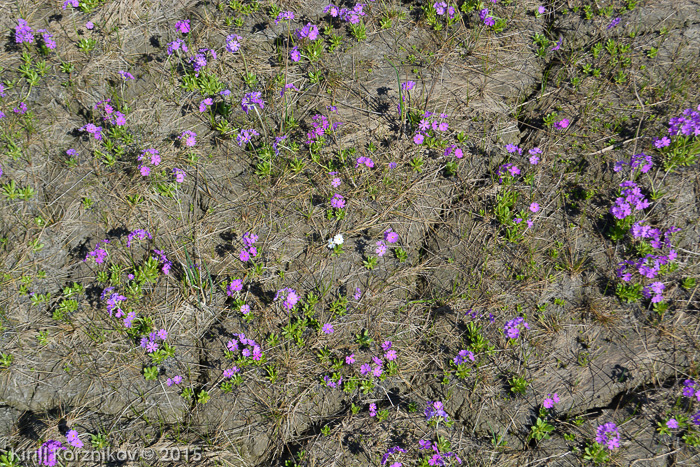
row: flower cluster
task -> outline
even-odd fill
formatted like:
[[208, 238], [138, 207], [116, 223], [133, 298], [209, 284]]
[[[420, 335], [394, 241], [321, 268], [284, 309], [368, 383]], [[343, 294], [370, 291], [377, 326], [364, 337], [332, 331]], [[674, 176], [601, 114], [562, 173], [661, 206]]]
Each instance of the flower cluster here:
[[213, 99], [211, 98], [206, 98], [200, 102], [199, 107], [199, 112], [202, 113], [208, 110], [208, 109], [212, 104], [213, 106]]
[[652, 168], [653, 164], [651, 156], [642, 153], [631, 156], [630, 162], [622, 161], [617, 161], [613, 167], [613, 171], [617, 172], [621, 171], [624, 166], [629, 166], [634, 172], [638, 167], [641, 173], [646, 173]]
[[[568, 127], [570, 123], [571, 122], [567, 119], [562, 119], [561, 121], [554, 123], [554, 127], [558, 129], [564, 129]], [[552, 50], [558, 50], [558, 47], [560, 47], [562, 40], [561, 38], [560, 40], [557, 44]]]
[[36, 32], [41, 33], [44, 46], [45, 46], [49, 49], [53, 50], [55, 49], [57, 44], [54, 40], [52, 35], [45, 29], [41, 29]]
[[357, 157], [355, 168], [357, 168], [361, 165], [364, 165], [369, 168], [373, 168], [374, 167], [374, 163], [372, 159], [368, 157], [362, 156], [358, 158]]
[[387, 248], [386, 243], [382, 240], [380, 240], [376, 242], [376, 246], [375, 253], [376, 253], [378, 257], [382, 257], [387, 252]]
[[672, 136], [676, 136], [680, 134], [686, 136], [700, 136], [700, 105], [698, 105], [697, 112], [687, 108], [680, 117], [674, 117], [669, 120], [669, 134]]
[[454, 154], [454, 157], [461, 159], [463, 156], [463, 150], [455, 145], [449, 145], [451, 146], [447, 146], [445, 150], [444, 155], [446, 157], [451, 156], [449, 155]]
[[522, 174], [520, 170], [517, 166], [512, 163], [507, 163], [501, 165], [498, 169], [497, 174], [499, 177], [499, 183], [503, 183], [503, 178], [507, 173], [512, 177]]
[[[394, 446], [396, 447], [389, 448], [386, 453], [382, 456], [381, 465], [385, 465], [388, 461], [390, 456], [392, 456], [398, 453], [406, 453], [407, 451], [398, 446]], [[398, 462], [395, 462], [389, 466], [392, 467], [402, 467], [402, 463]]]
[[649, 201], [643, 195], [640, 188], [633, 181], [626, 181], [620, 184], [622, 188], [620, 197], [616, 198], [615, 205], [612, 206], [610, 210], [611, 214], [616, 218], [622, 220], [626, 218], [632, 214], [632, 206], [636, 210], [642, 210], [646, 208], [650, 205]]
[[126, 124], [126, 117], [123, 113], [114, 110], [114, 108], [110, 105], [111, 99], [105, 99], [105, 100], [97, 102], [93, 107], [94, 110], [98, 109], [101, 105], [105, 115], [103, 120], [117, 126], [122, 126]]
[[147, 337], [145, 336], [141, 338], [140, 345], [143, 349], [144, 347], [148, 353], [152, 353], [157, 351], [159, 347], [158, 340], [165, 341], [168, 336], [168, 332], [164, 329], [159, 329], [161, 330], [150, 332]]
[[520, 155], [522, 155], [523, 151], [519, 146], [512, 144], [507, 144], [505, 147], [508, 153], [513, 153], [517, 152]]
[[[161, 161], [161, 157], [158, 150], [153, 148], [149, 148], [142, 151], [137, 159], [139, 162], [144, 161], [147, 159], [149, 160], [151, 165], [155, 166], [159, 165]], [[151, 168], [146, 165], [142, 162], [138, 167], [140, 172], [142, 176], [146, 176], [150, 175]]]
[[186, 175], [186, 173], [184, 169], [177, 168], [173, 168], [173, 176], [174, 176], [177, 183], [183, 183]]
[[213, 49], [205, 48], [200, 48], [198, 52], [195, 55], [188, 58], [189, 63], [191, 64], [195, 72], [195, 76], [199, 77], [199, 71], [203, 68], [207, 66], [207, 53], [209, 53], [214, 61], [217, 59], [217, 54]]
[[297, 45], [290, 50], [290, 59], [294, 62], [299, 62], [301, 58], [301, 54], [299, 51]]
[[690, 379], [686, 379], [683, 384], [683, 388], [682, 393], [684, 397], [690, 398], [695, 397], [700, 402], [700, 385], [694, 380]]
[[83, 447], [85, 445], [84, 444], [79, 438], [78, 432], [75, 430], [69, 430], [66, 435], [66, 438], [69, 444], [74, 447], [79, 449]]
[[537, 147], [530, 149], [528, 152], [530, 155], [529, 161], [531, 165], [536, 165], [540, 162], [540, 158], [539, 155], [542, 154], [542, 150], [538, 147]]
[[460, 350], [457, 355], [457, 356], [454, 357], [453, 361], [455, 365], [460, 365], [465, 364], [469, 360], [473, 362], [475, 361], [475, 358], [474, 353], [468, 350]]
[[187, 131], [183, 131], [179, 139], [183, 140], [184, 138], [185, 142], [185, 146], [190, 147], [192, 147], [196, 145], [196, 133], [192, 132], [193, 131], [185, 130]]
[[241, 102], [241, 108], [247, 115], [250, 109], [254, 109], [257, 104], [261, 109], [265, 109], [265, 104], [261, 97], [261, 92], [251, 92], [245, 94]]
[[56, 454], [58, 450], [67, 450], [59, 441], [53, 440], [45, 441], [37, 451], [38, 463], [45, 466], [51, 467], [57, 464]]
[[78, 129], [81, 131], [85, 131], [93, 135], [93, 136], [96, 140], [101, 141], [102, 139], [102, 128], [101, 126], [97, 126], [91, 123], [90, 123]]
[[133, 75], [132, 74], [128, 72], [123, 70], [119, 70], [119, 72], [118, 72], [124, 80], [133, 80], [135, 79]]
[[495, 19], [490, 13], [488, 8], [485, 8], [480, 11], [479, 16], [484, 25], [491, 27], [495, 26]]
[[166, 385], [170, 387], [171, 386], [174, 384], [175, 385], [179, 385], [182, 381], [183, 380], [182, 376], [178, 375], [175, 376], [166, 380]]
[[[260, 361], [263, 355], [261, 348], [253, 339], [247, 339], [244, 333], [240, 333], [238, 334], [232, 334], [238, 339], [233, 339], [228, 342], [227, 347], [230, 352], [235, 352], [240, 350], [243, 357], [252, 357], [253, 360]], [[243, 346], [242, 350], [239, 346]]]
[[330, 239], [329, 239], [327, 247], [332, 250], [341, 245], [344, 243], [344, 239], [342, 234], [339, 233]]
[[458, 464], [462, 463], [461, 459], [454, 453], [450, 451], [446, 453], [440, 453], [437, 443], [432, 443], [429, 441], [420, 439], [419, 442], [419, 450], [427, 450], [432, 449], [434, 453], [432, 457], [428, 460], [428, 464], [432, 466], [442, 466], [446, 465], [446, 462], [451, 462], [447, 459], [453, 458]]
[[162, 272], [167, 275], [172, 267], [172, 262], [170, 261], [162, 250], [154, 249], [153, 251], [156, 256], [154, 259], [159, 260], [162, 264]]
[[127, 237], [127, 247], [130, 247], [133, 239], [136, 238], [139, 240], [143, 240], [147, 238], [152, 240], [152, 238], [151, 234], [147, 231], [143, 229], [136, 229], [128, 234]]
[[276, 301], [280, 298], [284, 298], [283, 305], [286, 311], [291, 311], [295, 306], [298, 302], [300, 298], [298, 294], [294, 289], [288, 288], [285, 288], [278, 290], [273, 300]]
[[393, 343], [390, 341], [386, 341], [382, 344], [382, 348], [385, 352], [384, 357], [387, 361], [395, 361], [397, 357], [397, 353], [393, 348], [392, 350]]
[[184, 52], [188, 52], [189, 50], [184, 40], [180, 39], [177, 39], [167, 44], [168, 46], [167, 51], [168, 55], [172, 55], [175, 51], [180, 50]]
[[244, 244], [244, 248], [240, 250], [239, 258], [242, 262], [246, 262], [252, 257], [256, 257], [258, 253], [257, 248], [253, 245], [258, 241], [258, 236], [249, 232], [247, 232], [243, 235], [242, 240]]
[[116, 317], [119, 318], [125, 315], [119, 304], [120, 302], [128, 300], [126, 297], [115, 292], [111, 293], [114, 289], [114, 287], [108, 287], [103, 290], [101, 296], [101, 300], [106, 300], [107, 306], [107, 310], [112, 317], [115, 309], [116, 311]]
[[177, 21], [174, 28], [183, 34], [187, 34], [191, 31], [190, 21], [191, 20], [187, 19], [183, 21]]
[[334, 194], [330, 201], [330, 203], [333, 208], [340, 209], [344, 208], [346, 204], [344, 197], [338, 193]]
[[610, 450], [620, 447], [620, 437], [618, 429], [615, 423], [609, 422], [597, 428], [595, 441], [599, 444], [604, 445]]
[[26, 103], [22, 102], [19, 102], [18, 108], [13, 108], [13, 111], [18, 114], [23, 115], [27, 112], [28, 109]]
[[235, 34], [231, 34], [226, 37], [226, 50], [231, 53], [235, 53], [240, 50], [242, 38]]
[[552, 393], [554, 394], [548, 394], [548, 396], [544, 399], [542, 404], [545, 409], [550, 409], [554, 407], [554, 404], [561, 402], [557, 393]]
[[[418, 128], [414, 136], [413, 140], [416, 145], [422, 144], [426, 135], [432, 128], [433, 133], [440, 132], [446, 132], [449, 128], [449, 124], [444, 121], [440, 121], [436, 119], [428, 119], [436, 114], [426, 111], [423, 116], [423, 117], [419, 122]], [[447, 118], [447, 114], [440, 114], [439, 117], [443, 120]]]
[[279, 13], [275, 20], [275, 24], [279, 24], [280, 21], [288, 20], [289, 21], [293, 20], [295, 18], [295, 14], [291, 11], [284, 11], [280, 13]]
[[296, 34], [298, 39], [308, 39], [313, 41], [317, 39], [319, 35], [319, 30], [317, 26], [310, 23], [307, 23], [303, 28], [296, 30]]
[[[360, 375], [365, 376], [371, 373], [375, 377], [380, 377], [383, 373], [383, 369], [384, 361], [380, 358], [374, 355], [372, 358], [373, 367], [368, 363], [361, 365], [360, 370]], [[347, 363], [347, 357], [346, 360]]]
[[65, 10], [69, 4], [74, 8], [78, 8], [79, 6], [79, 0], [66, 0], [63, 5], [62, 9], [64, 9]]
[[31, 27], [29, 27], [27, 21], [21, 18], [17, 19], [18, 24], [15, 28], [15, 41], [17, 44], [24, 43], [33, 43], [34, 39], [33, 31]]
[[443, 16], [446, 12], [450, 19], [454, 18], [456, 13], [454, 6], [448, 6], [447, 2], [442, 1], [440, 2], [435, 2], [433, 5], [436, 11], [437, 15]]
[[525, 319], [521, 317], [517, 317], [505, 323], [503, 330], [504, 334], [510, 339], [516, 339], [520, 336], [520, 332], [524, 329], [531, 329], [528, 323], [523, 320]]
[[427, 423], [435, 419], [441, 420], [448, 421], [449, 417], [445, 410], [442, 402], [438, 401], [427, 401], [426, 406], [424, 413]]
[[310, 145], [314, 143], [319, 138], [324, 135], [326, 130], [328, 129], [330, 125], [327, 117], [321, 114], [317, 114], [312, 116], [312, 120], [311, 125], [314, 128], [307, 133], [307, 139], [306, 144]]
[[251, 128], [252, 129], [244, 129], [240, 130], [236, 138], [237, 143], [240, 147], [251, 142], [252, 138], [255, 136], [259, 136], [259, 134], [256, 130]]
[[100, 247], [100, 243], [106, 243], [104, 244], [111, 242], [107, 239], [97, 242], [96, 248], [92, 251], [88, 252], [84, 260], [86, 262], [90, 257], [94, 258], [96, 264], [103, 264], [108, 254], [106, 250]]

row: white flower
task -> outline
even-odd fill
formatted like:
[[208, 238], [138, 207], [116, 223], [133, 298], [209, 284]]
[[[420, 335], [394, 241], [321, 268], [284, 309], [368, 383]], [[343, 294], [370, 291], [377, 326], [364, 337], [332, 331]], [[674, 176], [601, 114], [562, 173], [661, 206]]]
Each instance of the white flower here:
[[338, 234], [333, 237], [333, 238], [329, 239], [327, 247], [330, 249], [333, 249], [337, 246], [343, 245], [344, 239], [342, 235], [343, 234]]

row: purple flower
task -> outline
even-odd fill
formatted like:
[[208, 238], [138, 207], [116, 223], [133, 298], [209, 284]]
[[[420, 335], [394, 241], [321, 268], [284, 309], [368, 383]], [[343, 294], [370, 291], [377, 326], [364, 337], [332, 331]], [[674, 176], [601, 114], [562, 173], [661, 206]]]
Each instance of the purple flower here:
[[375, 417], [377, 414], [377, 407], [375, 403], [371, 403], [369, 406], [369, 413], [371, 417]]
[[542, 404], [545, 409], [550, 409], [555, 405], [553, 404], [559, 403], [560, 399], [557, 393], [553, 393], [555, 394], [550, 394], [544, 399], [543, 404]]
[[617, 448], [620, 444], [620, 437], [619, 432], [617, 427], [613, 422], [609, 422], [597, 428], [595, 441], [599, 444], [604, 445], [610, 450]]
[[519, 337], [521, 329], [530, 329], [529, 324], [521, 317], [517, 317], [512, 320], [508, 321], [504, 326], [503, 331], [506, 336], [510, 339], [516, 339]]
[[546, 7], [544, 6], [539, 6], [537, 10], [538, 14], [542, 15], [543, 14], [546, 12]]
[[474, 363], [475, 359], [474, 353], [468, 350], [460, 350], [457, 355], [453, 360], [454, 364], [456, 365], [460, 365], [466, 363], [468, 359]]
[[38, 464], [50, 467], [57, 465], [56, 453], [58, 449], [65, 450], [67, 449], [58, 441], [50, 439], [42, 444], [40, 448], [37, 450]]
[[240, 310], [243, 315], [245, 315], [249, 314], [251, 310], [250, 305], [244, 304], [245, 305], [241, 305]]
[[180, 137], [178, 138], [186, 140], [185, 141], [185, 145], [188, 147], [192, 147], [196, 145], [196, 133], [188, 130], [187, 131], [183, 131]]
[[94, 24], [90, 21], [88, 21], [85, 25], [85, 26], [88, 30], [92, 30], [94, 28]]
[[146, 344], [146, 350], [148, 353], [152, 353], [158, 350], [158, 343], [154, 342], [155, 341], [151, 341]]
[[177, 183], [183, 183], [186, 175], [185, 171], [182, 169], [177, 168], [173, 168], [173, 174], [175, 177]]
[[342, 195], [335, 193], [337, 194], [334, 194], [330, 201], [330, 203], [333, 208], [340, 209], [344, 208], [346, 204], [346, 202]]
[[280, 13], [279, 13], [275, 20], [275, 24], [277, 24], [281, 21], [286, 20], [292, 21], [295, 17], [294, 13], [291, 11], [285, 11]]
[[238, 292], [242, 291], [243, 283], [244, 282], [240, 279], [235, 279], [231, 281], [231, 282], [227, 287], [227, 294], [230, 298], [231, 297], [233, 296], [234, 292]]
[[532, 202], [529, 208], [531, 212], [535, 213], [539, 211], [540, 207], [538, 203], [534, 202]]
[[397, 354], [395, 350], [391, 349], [385, 353], [384, 358], [389, 361], [393, 361], [396, 360], [397, 356]]
[[255, 108], [255, 105], [259, 105], [261, 109], [264, 109], [265, 105], [264, 101], [261, 98], [261, 92], [252, 92], [244, 95], [241, 104], [242, 110], [248, 115], [249, 110]]
[[674, 418], [670, 418], [666, 423], [666, 426], [670, 429], [676, 429], [680, 426], [679, 425], [678, 421]]
[[506, 147], [507, 152], [512, 153], [519, 152], [517, 153], [522, 154], [522, 149], [516, 145], [512, 144], [507, 144]]
[[563, 37], [560, 37], [560, 38], [553, 48], [551, 49], [549, 50], [551, 51], [556, 51], [560, 49], [562, 44], [563, 44]]
[[287, 311], [291, 311], [298, 302], [300, 298], [298, 294], [294, 289], [288, 288], [284, 288], [277, 291], [273, 301], [277, 301], [279, 298], [284, 297], [283, 306]]
[[84, 444], [83, 443], [79, 438], [78, 436], [78, 432], [75, 430], [71, 430], [66, 433], [66, 438], [69, 444], [76, 448], [82, 448]]
[[429, 422], [434, 418], [443, 418], [446, 422], [449, 417], [445, 411], [442, 402], [438, 401], [433, 402], [431, 401], [427, 401], [426, 408], [424, 412], [427, 422]]
[[354, 353], [353, 353], [348, 356], [345, 357], [345, 362], [347, 365], [351, 365], [355, 363], [355, 358]]
[[251, 142], [253, 136], [259, 136], [259, 133], [254, 129], [242, 129], [238, 134], [236, 139], [239, 146], [242, 146]]
[[63, 5], [62, 9], [64, 9], [65, 10], [69, 4], [73, 7], [76, 8], [80, 7], [79, 6], [79, 0], [66, 0]]
[[364, 363], [366, 364], [361, 365], [360, 372], [362, 376], [366, 375], [371, 371], [371, 367], [369, 363]]
[[249, 252], [245, 249], [241, 249], [240, 251], [239, 258], [242, 262], [246, 262], [249, 261], [250, 257], [250, 256]]
[[399, 238], [398, 234], [390, 229], [388, 229], [384, 234], [384, 238], [387, 242], [392, 244], [397, 242]]
[[671, 140], [666, 136], [662, 137], [664, 138], [654, 140], [654, 145], [657, 149], [661, 149], [670, 145], [671, 144]]
[[413, 140], [416, 145], [420, 145], [423, 143], [424, 139], [424, 135], [420, 134], [422, 133], [418, 133], [414, 136]]
[[376, 242], [376, 246], [375, 253], [380, 257], [384, 256], [387, 250], [387, 247], [383, 240], [380, 240]]
[[34, 39], [33, 31], [31, 27], [29, 27], [27, 21], [21, 18], [17, 19], [18, 24], [15, 28], [15, 42], [19, 44], [22, 43], [33, 43]]
[[209, 106], [213, 105], [213, 99], [211, 98], [207, 98], [202, 101], [201, 101], [199, 105], [199, 109], [200, 113], [205, 112], [208, 108]]
[[147, 238], [152, 240], [152, 238], [151, 234], [147, 231], [143, 229], [136, 229], [128, 234], [127, 237], [127, 247], [130, 247], [131, 245], [132, 240], [135, 238], [139, 240], [143, 240]]
[[175, 25], [176, 30], [177, 30], [182, 33], [185, 34], [189, 33], [191, 29], [190, 25], [190, 21], [191, 20], [187, 19], [183, 21], [177, 21]]
[[621, 19], [620, 17], [616, 17], [618, 18], [613, 19], [609, 25], [607, 27], [608, 30], [613, 28], [617, 26], [620, 23]]
[[235, 34], [231, 34], [226, 37], [226, 50], [232, 53], [236, 53], [240, 50], [242, 38]]
[[299, 51], [297, 45], [290, 50], [290, 59], [294, 62], [299, 62], [301, 58], [301, 54]]
[[188, 52], [188, 49], [186, 43], [181, 39], [177, 39], [167, 44], [169, 45], [167, 51], [168, 55], [172, 55], [176, 50], [180, 50], [180, 49], [184, 52]]
[[333, 327], [330, 323], [325, 323], [322, 328], [322, 332], [326, 334], [331, 334], [334, 332], [334, 328]]
[[319, 34], [319, 30], [317, 26], [310, 23], [307, 23], [303, 28], [296, 31], [296, 34], [299, 39], [303, 39], [305, 38], [313, 41], [313, 40], [317, 39]]
[[564, 129], [568, 127], [570, 123], [571, 122], [567, 119], [562, 119], [561, 121], [557, 122], [554, 124], [555, 128]]

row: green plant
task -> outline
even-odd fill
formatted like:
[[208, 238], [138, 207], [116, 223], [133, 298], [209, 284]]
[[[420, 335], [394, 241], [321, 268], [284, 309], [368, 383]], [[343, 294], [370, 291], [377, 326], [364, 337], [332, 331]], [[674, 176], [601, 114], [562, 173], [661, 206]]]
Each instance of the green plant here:
[[527, 387], [529, 383], [524, 377], [518, 376], [513, 376], [509, 381], [510, 391], [516, 394], [525, 394]]
[[356, 334], [356, 343], [360, 345], [361, 348], [368, 348], [373, 341], [373, 339], [369, 337], [369, 332], [365, 329], [363, 329], [360, 333]]
[[616, 294], [619, 299], [627, 303], [633, 303], [641, 300], [643, 287], [642, 284], [628, 284], [618, 283], [616, 290]]
[[588, 443], [585, 448], [583, 458], [586, 460], [592, 461], [595, 464], [601, 464], [609, 462], [609, 453], [605, 447], [595, 442], [592, 443]]
[[78, 42], [78, 46], [81, 50], [83, 53], [87, 54], [92, 51], [95, 47], [97, 42], [95, 39], [91, 38], [83, 38]]
[[0, 367], [4, 367], [5, 368], [9, 367], [12, 363], [14, 358], [11, 354], [0, 353]]
[[683, 279], [680, 286], [686, 290], [689, 290], [695, 288], [696, 284], [696, 279], [693, 277], [687, 277]]
[[374, 256], [370, 256], [365, 260], [363, 260], [363, 266], [368, 270], [373, 270], [375, 266], [376, 266], [378, 261], [378, 257]]
[[21, 467], [20, 458], [19, 456], [12, 452], [8, 452], [5, 454], [0, 456], [0, 467]]
[[91, 434], [91, 444], [93, 448], [97, 450], [101, 450], [109, 446], [109, 443], [106, 435], [102, 433], [96, 434]]
[[531, 431], [529, 435], [529, 439], [535, 439], [540, 442], [543, 439], [549, 439], [550, 437], [549, 433], [555, 430], [555, 427], [542, 418], [538, 417], [536, 423], [531, 427]]
[[146, 380], [157, 380], [158, 374], [159, 372], [158, 367], [154, 366], [152, 367], [146, 367], [143, 372]]

